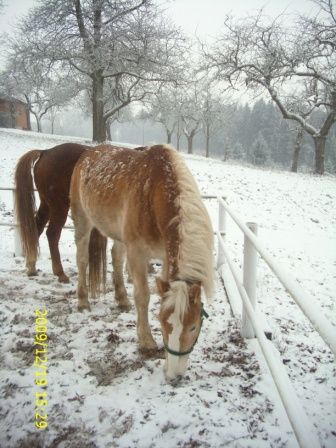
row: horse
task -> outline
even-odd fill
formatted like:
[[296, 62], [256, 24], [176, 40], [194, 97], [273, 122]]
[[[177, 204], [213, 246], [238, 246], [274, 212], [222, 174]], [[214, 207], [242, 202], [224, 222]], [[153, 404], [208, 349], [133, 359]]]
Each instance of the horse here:
[[186, 371], [189, 356], [198, 338], [204, 313], [201, 298], [201, 288], [209, 298], [213, 290], [213, 232], [210, 220], [195, 181], [180, 154], [172, 147], [165, 145], [154, 145], [140, 152], [128, 149], [110, 150], [103, 146], [82, 154], [74, 168], [70, 189], [71, 212], [74, 222], [77, 253], [78, 280], [77, 293], [79, 310], [90, 309], [88, 294], [95, 290], [97, 278], [102, 281], [103, 276], [95, 275], [88, 286], [86, 279], [87, 267], [98, 272], [102, 269], [102, 263], [96, 263], [97, 255], [88, 249], [91, 231], [93, 227], [105, 238], [109, 237], [126, 246], [127, 259], [134, 285], [134, 297], [137, 313], [137, 333], [140, 352], [157, 351], [157, 345], [153, 338], [148, 320], [149, 287], [147, 278], [148, 260], [152, 258], [161, 259], [163, 264], [161, 275], [155, 278], [161, 302], [159, 316], [163, 341], [166, 351], [165, 374], [168, 381], [178, 381]]
[[[52, 270], [60, 282], [69, 283], [69, 277], [64, 273], [58, 245], [62, 230], [67, 218], [69, 207], [69, 192], [71, 176], [75, 165], [82, 153], [91, 147], [73, 143], [65, 143], [46, 150], [32, 150], [24, 154], [17, 163], [15, 171], [15, 207], [23, 252], [26, 259], [27, 275], [32, 276], [37, 275], [36, 262], [39, 251], [39, 238], [48, 222], [47, 236], [52, 262]], [[40, 199], [40, 205], [36, 212], [32, 167], [34, 175], [34, 180]]]
[[[52, 262], [52, 270], [60, 282], [69, 283], [69, 277], [64, 273], [59, 250], [59, 241], [68, 213], [70, 204], [69, 195], [70, 182], [74, 166], [83, 152], [93, 147], [74, 143], [65, 143], [46, 150], [32, 150], [24, 154], [17, 163], [15, 171], [15, 207], [24, 256], [25, 256], [28, 276], [37, 276], [36, 263], [39, 251], [39, 238], [48, 222], [47, 236]], [[34, 180], [41, 202], [36, 212], [32, 167], [34, 175]], [[137, 147], [138, 151], [145, 147]], [[125, 296], [125, 291], [119, 293]]]

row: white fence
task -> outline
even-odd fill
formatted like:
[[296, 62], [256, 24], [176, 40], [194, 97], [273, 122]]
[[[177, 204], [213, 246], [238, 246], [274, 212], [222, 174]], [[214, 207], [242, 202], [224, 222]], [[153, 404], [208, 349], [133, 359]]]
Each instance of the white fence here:
[[[265, 248], [257, 237], [257, 223], [245, 223], [229, 206], [223, 198], [204, 194], [203, 199], [217, 199], [219, 208], [218, 219], [218, 229], [216, 233], [218, 242], [217, 263], [217, 268], [223, 279], [228, 298], [234, 315], [241, 317], [242, 324], [241, 328], [242, 336], [249, 339], [257, 337], [261, 350], [268, 366], [299, 445], [301, 447], [307, 448], [320, 446], [315, 430], [305, 414], [297, 398], [284, 367], [274, 346], [270, 341], [272, 330], [268, 328], [262, 315], [256, 308], [256, 266], [257, 252], [268, 265], [290, 295], [309, 320], [331, 350], [336, 355], [336, 330], [324, 316], [314, 299], [305, 292], [291, 274], [278, 264]], [[233, 220], [244, 234], [244, 248], [243, 281], [240, 280], [241, 275], [231, 258], [225, 243], [227, 223], [227, 215]], [[0, 226], [15, 226], [15, 254], [19, 253], [20, 244], [18, 239], [17, 224], [4, 222], [0, 222]], [[11, 188], [0, 188], [0, 190], [15, 191]], [[238, 300], [242, 301], [242, 306], [238, 304]]]
[[[313, 298], [305, 292], [289, 272], [279, 265], [267, 251], [257, 237], [257, 225], [253, 223], [245, 224], [241, 218], [230, 208], [224, 199], [219, 197], [218, 201], [219, 207], [219, 222], [217, 234], [218, 242], [218, 249], [217, 268], [222, 276], [231, 306], [234, 314], [239, 314], [239, 308], [236, 303], [238, 294], [243, 304], [242, 315], [242, 336], [248, 338], [256, 337], [271, 373], [297, 440], [300, 447], [318, 447], [320, 444], [314, 428], [307, 418], [291, 384], [284, 367], [273, 345], [265, 336], [264, 323], [256, 309], [256, 258], [257, 252], [268, 265], [287, 291], [291, 296], [335, 355], [336, 355], [336, 330], [324, 316]], [[228, 214], [244, 234], [244, 248], [243, 281], [240, 280], [241, 276], [239, 271], [233, 262], [228, 251], [225, 243], [227, 224], [227, 216]]]

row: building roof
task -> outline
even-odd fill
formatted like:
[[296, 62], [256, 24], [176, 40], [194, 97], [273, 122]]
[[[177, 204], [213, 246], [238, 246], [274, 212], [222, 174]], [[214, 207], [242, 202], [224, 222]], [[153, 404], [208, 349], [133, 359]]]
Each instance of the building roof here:
[[6, 101], [14, 103], [20, 103], [24, 105], [26, 105], [27, 104], [23, 101], [11, 95], [10, 95], [0, 92], [0, 101]]

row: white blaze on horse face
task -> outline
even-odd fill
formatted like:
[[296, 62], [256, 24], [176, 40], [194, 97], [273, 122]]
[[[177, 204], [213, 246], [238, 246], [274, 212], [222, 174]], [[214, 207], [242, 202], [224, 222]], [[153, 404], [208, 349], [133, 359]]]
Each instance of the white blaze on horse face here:
[[[177, 356], [171, 354], [167, 352], [166, 363], [166, 376], [168, 380], [172, 380], [179, 376], [181, 376], [186, 372], [189, 355]], [[179, 313], [174, 310], [167, 321], [172, 327], [172, 331], [169, 335], [168, 340], [168, 347], [172, 350], [177, 352], [181, 351], [180, 344], [180, 338], [183, 330], [183, 326], [179, 316]]]

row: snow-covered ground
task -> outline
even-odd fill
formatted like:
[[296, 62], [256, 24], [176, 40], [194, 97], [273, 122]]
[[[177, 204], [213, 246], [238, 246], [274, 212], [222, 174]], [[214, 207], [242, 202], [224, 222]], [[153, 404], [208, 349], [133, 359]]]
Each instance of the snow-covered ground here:
[[[65, 268], [71, 279], [70, 285], [60, 285], [52, 274], [46, 237], [41, 236], [41, 255], [38, 263], [39, 277], [26, 278], [23, 258], [13, 256], [13, 229], [0, 226], [0, 323], [0, 447], [224, 447], [293, 447], [296, 442], [266, 369], [253, 352], [253, 344], [247, 343], [239, 336], [239, 321], [232, 317], [221, 280], [218, 278], [215, 298], [205, 306], [210, 316], [205, 322], [199, 341], [190, 357], [190, 366], [185, 378], [176, 389], [165, 382], [162, 370], [163, 359], [145, 359], [137, 352], [134, 308], [128, 313], [119, 313], [111, 290], [103, 297], [91, 301], [92, 312], [82, 314], [77, 312], [75, 250], [72, 231], [64, 229], [60, 249]], [[335, 302], [336, 280], [336, 182], [334, 178], [261, 170], [192, 156], [185, 158], [203, 193], [225, 195], [231, 207], [247, 221], [256, 221], [259, 225], [259, 236], [279, 262], [288, 268], [306, 291], [312, 295], [330, 321], [336, 326]], [[304, 409], [315, 427], [322, 447], [336, 447], [336, 383], [335, 362], [329, 350], [264, 263], [258, 262], [258, 302], [273, 331], [274, 341]], [[77, 139], [0, 129], [0, 187], [12, 186], [14, 167], [19, 156], [32, 148], [48, 148], [65, 141], [82, 141]], [[47, 397], [48, 429], [42, 430], [35, 428], [35, 393], [41, 390], [35, 385], [34, 351], [35, 309], [48, 310], [48, 376]], [[242, 235], [230, 224], [227, 243], [237, 263], [241, 264]], [[155, 338], [162, 345], [157, 315], [159, 304], [151, 274], [152, 296], [150, 310], [150, 318]], [[13, 221], [11, 192], [0, 191], [0, 221]], [[217, 224], [217, 201], [209, 200], [207, 204], [215, 228]], [[128, 291], [130, 296], [133, 288], [129, 283]]]

